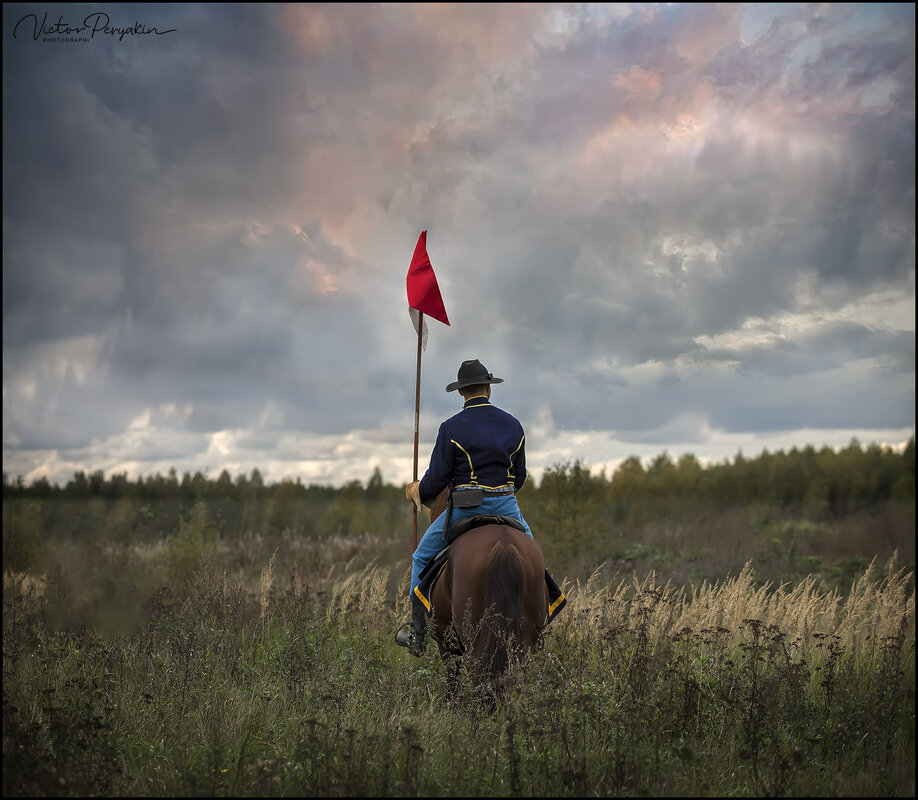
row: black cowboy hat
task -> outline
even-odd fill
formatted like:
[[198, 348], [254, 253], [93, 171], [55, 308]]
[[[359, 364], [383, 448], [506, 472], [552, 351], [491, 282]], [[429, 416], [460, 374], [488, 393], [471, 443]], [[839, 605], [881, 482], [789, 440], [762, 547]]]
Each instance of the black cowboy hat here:
[[449, 384], [445, 390], [449, 392], [469, 386], [485, 384], [494, 384], [503, 382], [503, 378], [495, 378], [477, 359], [464, 361], [458, 370], [457, 381]]

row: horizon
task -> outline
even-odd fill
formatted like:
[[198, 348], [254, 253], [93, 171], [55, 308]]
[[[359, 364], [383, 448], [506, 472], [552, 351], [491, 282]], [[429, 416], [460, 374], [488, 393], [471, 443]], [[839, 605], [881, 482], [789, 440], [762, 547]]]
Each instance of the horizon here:
[[[372, 467], [366, 480], [355, 476], [337, 483], [304, 482], [300, 476], [292, 475], [271, 478], [257, 466], [235, 472], [226, 468], [197, 470], [178, 469], [173, 466], [164, 471], [132, 474], [117, 470], [77, 470], [68, 477], [52, 480], [42, 474], [28, 480], [22, 475], [12, 476], [7, 470], [3, 470], [3, 486], [15, 486], [20, 480], [27, 489], [45, 481], [54, 489], [65, 489], [81, 472], [85, 479], [101, 472], [104, 480], [109, 481], [118, 476], [125, 476], [128, 481], [136, 484], [159, 478], [171, 479], [173, 475], [180, 484], [185, 477], [193, 478], [200, 475], [210, 482], [216, 482], [225, 471], [234, 482], [241, 478], [250, 479], [256, 471], [267, 488], [287, 483], [296, 483], [308, 488], [328, 488], [339, 490], [357, 481], [365, 490], [378, 472], [384, 486], [399, 488], [407, 484], [388, 480], [385, 471], [379, 466]], [[854, 445], [863, 451], [876, 447], [884, 451], [902, 454], [915, 440], [914, 432], [909, 439], [897, 443], [879, 442], [863, 442], [855, 436], [845, 444], [836, 446], [807, 444], [775, 449], [764, 448], [757, 453], [749, 454], [740, 450], [731, 457], [716, 460], [699, 458], [689, 451], [675, 454], [665, 449], [655, 454], [641, 457], [633, 455], [622, 458], [610, 469], [608, 464], [588, 464], [577, 458], [558, 460], [539, 470], [538, 475], [527, 475], [527, 484], [532, 482], [539, 488], [546, 472], [579, 466], [592, 477], [604, 477], [611, 482], [622, 463], [636, 457], [646, 471], [657, 459], [667, 455], [674, 465], [685, 456], [694, 457], [702, 470], [724, 466], [734, 466], [739, 459], [754, 461], [768, 455], [787, 455], [812, 449], [818, 453], [826, 449], [836, 454]], [[419, 468], [419, 478], [425, 472]]]

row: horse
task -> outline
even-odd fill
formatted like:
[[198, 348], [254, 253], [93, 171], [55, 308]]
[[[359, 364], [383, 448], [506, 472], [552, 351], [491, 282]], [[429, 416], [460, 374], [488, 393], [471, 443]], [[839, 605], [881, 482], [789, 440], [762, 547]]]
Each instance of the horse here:
[[[538, 648], [548, 615], [548, 594], [544, 556], [540, 546], [526, 533], [506, 524], [486, 524], [467, 531], [452, 542], [447, 562], [431, 594], [432, 626], [441, 657], [447, 665], [447, 695], [454, 702], [458, 696], [462, 667], [466, 668], [474, 690], [491, 706], [506, 690], [505, 677], [510, 667], [524, 655]], [[448, 497], [445, 489], [431, 507], [431, 519], [435, 519], [445, 510]]]

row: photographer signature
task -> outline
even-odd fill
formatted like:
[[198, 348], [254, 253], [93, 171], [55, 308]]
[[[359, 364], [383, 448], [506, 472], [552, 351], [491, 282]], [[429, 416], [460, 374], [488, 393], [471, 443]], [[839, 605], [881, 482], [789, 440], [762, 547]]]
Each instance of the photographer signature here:
[[110, 19], [108, 15], [103, 12], [96, 12], [87, 16], [83, 21], [82, 25], [73, 26], [60, 16], [57, 22], [48, 24], [48, 16], [46, 11], [39, 25], [38, 14], [28, 14], [22, 17], [16, 24], [13, 31], [13, 39], [17, 38], [19, 27], [25, 23], [28, 30], [28, 21], [31, 20], [32, 31], [32, 38], [36, 41], [43, 36], [68, 36], [89, 33], [90, 38], [94, 38], [97, 33], [118, 36], [120, 42], [126, 35], [145, 35], [152, 34], [161, 35], [174, 32], [178, 29], [165, 30], [161, 31], [155, 27], [150, 28], [139, 22], [127, 27], [115, 27], [109, 25]]

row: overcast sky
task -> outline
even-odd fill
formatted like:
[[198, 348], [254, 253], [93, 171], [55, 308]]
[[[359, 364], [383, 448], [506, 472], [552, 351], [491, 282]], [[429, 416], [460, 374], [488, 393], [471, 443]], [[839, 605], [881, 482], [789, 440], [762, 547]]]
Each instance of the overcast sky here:
[[250, 473], [334, 485], [369, 477], [377, 465], [388, 483], [406, 483], [412, 472], [416, 337], [407, 309], [406, 273], [422, 230], [452, 326], [431, 321], [421, 369], [421, 474], [441, 421], [459, 409], [459, 396], [444, 391], [464, 359], [479, 358], [503, 382], [491, 397], [524, 424], [531, 474], [573, 459], [611, 471], [627, 456], [692, 453], [710, 463], [796, 447], [906, 442], [915, 430], [915, 4], [59, 5], [3, 4], [3, 470], [64, 485], [78, 470], [146, 476], [169, 471]]

